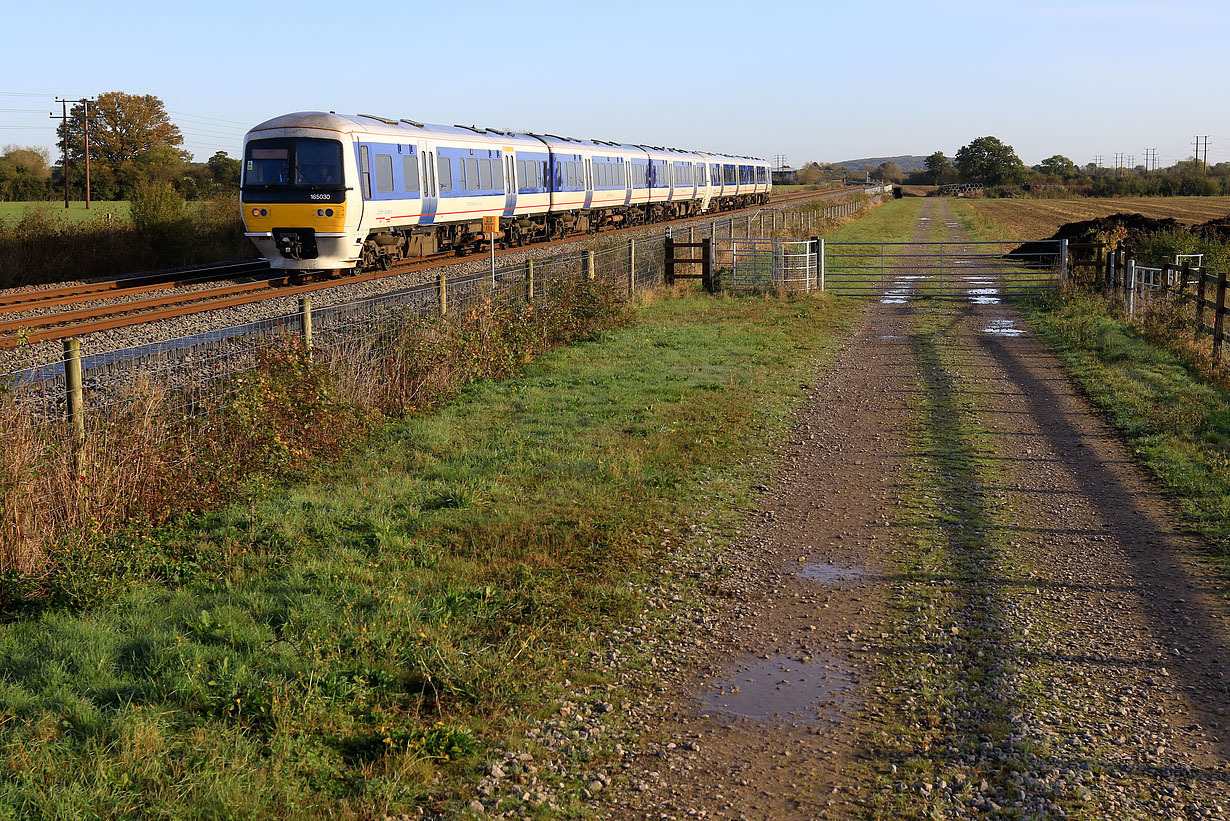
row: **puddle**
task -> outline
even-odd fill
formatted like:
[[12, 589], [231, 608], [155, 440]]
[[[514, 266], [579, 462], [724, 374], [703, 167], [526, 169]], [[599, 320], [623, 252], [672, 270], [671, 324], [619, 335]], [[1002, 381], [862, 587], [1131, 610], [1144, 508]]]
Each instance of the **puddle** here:
[[988, 326], [982, 329], [983, 333], [988, 333], [993, 335], [1009, 337], [1018, 337], [1027, 334], [1026, 330], [1015, 326], [1014, 321], [1009, 319], [1000, 319], [996, 320], [991, 320]]
[[898, 282], [899, 281], [928, 280], [934, 278], [934, 275], [902, 275], [897, 277]]
[[859, 568], [845, 568], [825, 563], [808, 562], [802, 564], [796, 574], [801, 578], [826, 583], [833, 583], [858, 578], [865, 574], [865, 569]]
[[913, 290], [907, 287], [904, 288], [895, 288], [885, 291], [883, 296], [880, 301], [881, 304], [905, 304], [913, 294]]
[[883, 334], [881, 335], [877, 335], [873, 338], [885, 340], [907, 339], [909, 337], [906, 335], [890, 334]]
[[837, 712], [836, 698], [853, 685], [853, 680], [832, 659], [812, 658], [807, 663], [796, 657], [778, 655], [741, 666], [734, 674], [707, 684], [702, 697], [703, 705], [710, 710], [760, 721], [780, 722], [798, 726], [813, 724], [825, 718], [832, 718]]
[[999, 290], [996, 288], [976, 288], [967, 290], [971, 302], [975, 304], [998, 304], [1002, 301], [999, 296]]

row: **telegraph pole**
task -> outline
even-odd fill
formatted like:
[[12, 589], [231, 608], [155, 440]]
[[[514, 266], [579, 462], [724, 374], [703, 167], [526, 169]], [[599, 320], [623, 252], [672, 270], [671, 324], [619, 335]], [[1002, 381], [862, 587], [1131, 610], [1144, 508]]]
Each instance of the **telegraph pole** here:
[[[84, 131], [85, 151], [85, 207], [89, 210], [91, 201], [90, 184], [90, 148], [89, 125], [91, 116], [89, 108], [89, 104], [94, 101], [87, 98], [82, 98], [71, 102], [83, 104], [83, 110], [82, 119]], [[58, 117], [53, 113], [48, 116], [53, 119], [61, 119], [63, 124], [63, 138], [64, 142], [63, 159], [64, 194], [66, 210], [70, 207], [70, 194], [68, 174], [69, 115], [66, 104], [71, 101], [66, 98], [57, 98], [56, 101], [62, 103], [62, 114]]]
[[1203, 165], [1207, 168], [1208, 135], [1200, 136], [1199, 135], [1194, 138], [1195, 148], [1195, 153], [1194, 158], [1196, 162], [1197, 171], [1201, 171], [1201, 140], [1204, 140], [1204, 161]]
[[90, 150], [89, 127], [90, 118], [89, 107], [90, 100], [83, 98], [80, 102], [84, 105], [83, 123], [84, 127], [85, 151], [85, 168], [86, 172], [85, 183], [85, 208], [89, 211], [91, 202], [90, 191]]
[[[67, 99], [57, 99], [56, 101], [61, 102], [63, 112], [61, 116], [64, 128], [63, 135], [63, 150], [62, 173], [64, 184], [64, 199], [65, 209], [69, 208], [68, 156], [68, 129], [67, 124], [68, 120], [67, 105]], [[54, 112], [48, 116], [55, 120]]]

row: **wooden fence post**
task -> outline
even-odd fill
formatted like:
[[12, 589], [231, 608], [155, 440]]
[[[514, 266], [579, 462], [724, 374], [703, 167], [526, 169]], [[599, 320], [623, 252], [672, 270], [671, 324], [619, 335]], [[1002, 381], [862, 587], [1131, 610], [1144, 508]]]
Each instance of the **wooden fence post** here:
[[592, 249], [586, 252], [584, 266], [587, 280], [591, 281], [595, 280], [596, 275], [595, 270], [595, 253]]
[[447, 292], [446, 275], [442, 273], [438, 278], [438, 297], [440, 316], [447, 316], [448, 311], [447, 306]]
[[1207, 286], [1207, 281], [1206, 272], [1202, 266], [1198, 279], [1197, 304], [1195, 334], [1198, 338], [1204, 327], [1204, 322], [1203, 318], [1206, 306]]
[[1136, 280], [1135, 263], [1135, 259], [1128, 259], [1125, 265], [1124, 276], [1126, 304], [1126, 309], [1129, 317], [1134, 317], [1135, 309]]
[[70, 444], [72, 449], [75, 477], [80, 478], [84, 475], [85, 418], [82, 365], [81, 361], [80, 341], [77, 337], [63, 340], [67, 419], [69, 423], [71, 436]]
[[526, 288], [526, 296], [527, 302], [532, 303], [535, 297], [534, 268], [533, 260], [529, 260], [527, 263]]
[[1059, 278], [1061, 290], [1066, 289], [1069, 276], [1068, 268], [1069, 264], [1069, 256], [1068, 239], [1064, 238], [1060, 240]]
[[707, 238], [702, 240], [702, 281], [707, 292], [712, 293], [715, 291], [715, 284], [713, 280], [712, 251], [712, 240]]
[[630, 299], [635, 293], [636, 283], [636, 262], [635, 239], [629, 237], [628, 244], [629, 268], [629, 295]]
[[307, 355], [310, 360], [313, 344], [312, 311], [312, 303], [310, 295], [299, 296], [298, 302], [302, 342]]
[[1223, 329], [1226, 306], [1225, 302], [1227, 286], [1227, 274], [1224, 270], [1218, 274], [1217, 295], [1216, 300], [1213, 342], [1213, 358], [1216, 363], [1220, 361], [1223, 338]]
[[675, 282], [674, 271], [675, 266], [674, 259], [674, 240], [668, 235], [664, 240], [664, 277], [666, 286], [673, 286]]

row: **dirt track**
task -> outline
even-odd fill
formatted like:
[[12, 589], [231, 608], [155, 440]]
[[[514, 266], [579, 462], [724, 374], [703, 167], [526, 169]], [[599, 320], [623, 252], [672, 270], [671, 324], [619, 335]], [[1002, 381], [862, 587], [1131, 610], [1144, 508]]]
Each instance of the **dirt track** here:
[[[837, 365], [817, 379], [755, 524], [712, 588], [707, 630], [688, 652], [697, 663], [677, 682], [679, 699], [661, 709], [626, 771], [629, 787], [616, 799], [615, 817], [817, 818], [1000, 815], [1015, 817], [1223, 817], [1230, 806], [1225, 740], [1227, 609], [1197, 544], [1175, 531], [1164, 499], [1134, 464], [1127, 449], [1076, 390], [1059, 365], [1005, 304], [909, 299], [899, 304], [874, 303]], [[929, 200], [923, 214], [944, 221], [947, 203]]]

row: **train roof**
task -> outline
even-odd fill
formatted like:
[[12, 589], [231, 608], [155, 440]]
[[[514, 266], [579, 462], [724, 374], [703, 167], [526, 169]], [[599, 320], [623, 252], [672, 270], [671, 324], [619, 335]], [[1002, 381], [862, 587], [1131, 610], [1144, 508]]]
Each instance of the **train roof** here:
[[249, 132], [302, 128], [311, 128], [345, 133], [362, 132], [386, 135], [394, 134], [403, 135], [409, 141], [430, 135], [472, 140], [477, 137], [495, 143], [513, 140], [530, 141], [540, 145], [543, 141], [566, 152], [569, 147], [601, 152], [605, 149], [634, 153], [650, 152], [711, 160], [731, 159], [760, 162], [767, 161], [752, 157], [638, 144], [626, 144], [609, 141], [580, 139], [555, 135], [486, 128], [476, 126], [427, 124], [405, 118], [397, 119], [368, 114], [342, 115], [334, 112], [306, 111], [280, 115], [252, 127]]

